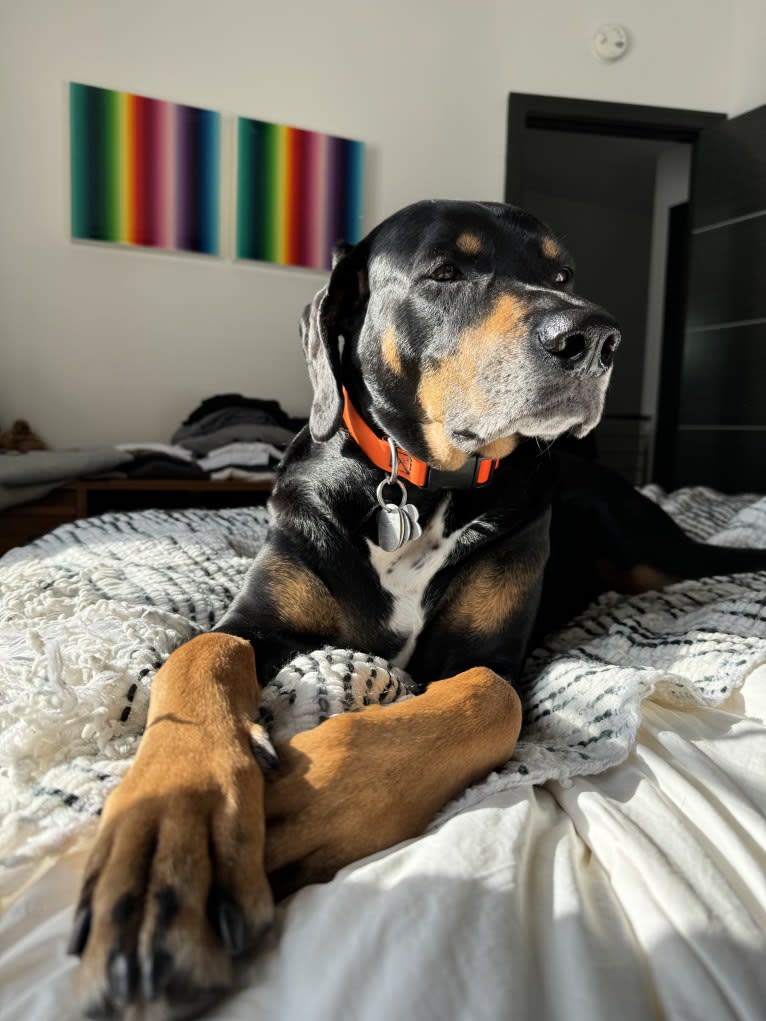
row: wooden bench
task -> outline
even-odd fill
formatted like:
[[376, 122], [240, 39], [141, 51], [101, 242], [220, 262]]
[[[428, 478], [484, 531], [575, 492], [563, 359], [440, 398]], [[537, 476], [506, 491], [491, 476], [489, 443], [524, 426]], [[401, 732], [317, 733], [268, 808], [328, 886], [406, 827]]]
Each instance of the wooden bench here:
[[112, 510], [135, 510], [153, 507], [159, 508], [204, 507], [216, 508], [264, 504], [272, 487], [272, 481], [216, 480], [107, 479], [77, 481], [58, 488], [40, 499], [8, 508], [0, 512], [0, 555], [12, 548], [35, 539], [61, 524]]

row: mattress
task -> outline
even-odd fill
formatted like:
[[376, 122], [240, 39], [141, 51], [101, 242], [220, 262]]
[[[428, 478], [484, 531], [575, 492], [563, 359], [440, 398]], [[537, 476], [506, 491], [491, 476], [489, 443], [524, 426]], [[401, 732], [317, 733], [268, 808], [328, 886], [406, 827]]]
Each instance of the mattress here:
[[[760, 1019], [766, 1014], [766, 821], [766, 576], [759, 574], [684, 583], [628, 600], [608, 593], [530, 658], [524, 683], [527, 723], [514, 760], [447, 807], [424, 835], [345, 868], [331, 883], [307, 887], [280, 906], [276, 922], [241, 989], [210, 1013], [217, 1019], [533, 1018], [538, 1019], [663, 1018]], [[80, 874], [104, 795], [126, 769], [140, 734], [152, 673], [177, 643], [206, 627], [230, 600], [265, 532], [261, 511], [114, 514], [68, 526], [0, 561], [1, 783], [0, 1021], [78, 1017], [69, 991], [74, 962], [64, 956]], [[285, 732], [316, 724], [316, 678], [335, 677], [338, 711], [358, 697], [337, 678], [375, 676], [374, 697], [383, 703], [410, 696], [408, 676], [351, 650], [321, 650], [284, 670], [268, 695], [273, 725]], [[741, 545], [766, 545], [766, 501], [699, 490], [651, 493], [696, 537]]]

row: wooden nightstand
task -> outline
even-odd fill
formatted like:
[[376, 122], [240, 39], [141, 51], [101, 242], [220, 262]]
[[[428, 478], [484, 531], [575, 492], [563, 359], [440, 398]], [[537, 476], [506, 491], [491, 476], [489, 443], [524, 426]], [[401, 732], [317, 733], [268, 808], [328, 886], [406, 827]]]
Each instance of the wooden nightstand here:
[[61, 524], [111, 510], [133, 510], [151, 508], [209, 507], [216, 508], [264, 504], [272, 488], [272, 481], [253, 482], [234, 480], [195, 480], [111, 479], [78, 481], [56, 489], [41, 499], [0, 511], [0, 555], [12, 548], [35, 539]]

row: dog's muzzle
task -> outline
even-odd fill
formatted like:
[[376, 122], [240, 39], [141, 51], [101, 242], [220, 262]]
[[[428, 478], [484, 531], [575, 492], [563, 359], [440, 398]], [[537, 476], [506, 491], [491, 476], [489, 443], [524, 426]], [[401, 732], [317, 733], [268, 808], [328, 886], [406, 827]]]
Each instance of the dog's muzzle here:
[[599, 377], [608, 372], [612, 365], [615, 351], [621, 340], [621, 334], [616, 322], [605, 311], [579, 308], [548, 314], [536, 333], [539, 341], [545, 351], [554, 358], [561, 367], [579, 377]]

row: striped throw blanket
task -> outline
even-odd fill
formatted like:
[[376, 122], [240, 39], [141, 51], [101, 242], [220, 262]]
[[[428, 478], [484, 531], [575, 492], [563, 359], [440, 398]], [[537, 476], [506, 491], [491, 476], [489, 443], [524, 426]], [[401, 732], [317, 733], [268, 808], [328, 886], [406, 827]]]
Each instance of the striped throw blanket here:
[[[152, 676], [177, 645], [212, 625], [232, 599], [265, 535], [268, 520], [263, 509], [113, 513], [68, 525], [0, 559], [0, 863], [26, 867], [44, 855], [57, 852], [93, 828], [107, 792], [127, 770], [144, 726]], [[766, 656], [766, 573], [680, 583], [662, 591], [629, 598], [608, 593], [529, 657], [524, 678], [525, 724], [513, 760], [444, 809], [440, 820], [504, 788], [599, 772], [624, 760], [635, 739], [642, 700], [649, 697], [680, 706], [721, 703]], [[276, 741], [316, 724], [330, 714], [412, 696], [407, 674], [357, 649], [319, 649], [288, 664], [264, 691], [262, 713]], [[698, 487], [668, 495], [652, 487], [646, 491], [697, 538], [733, 545], [766, 546], [766, 498], [725, 496]]]

